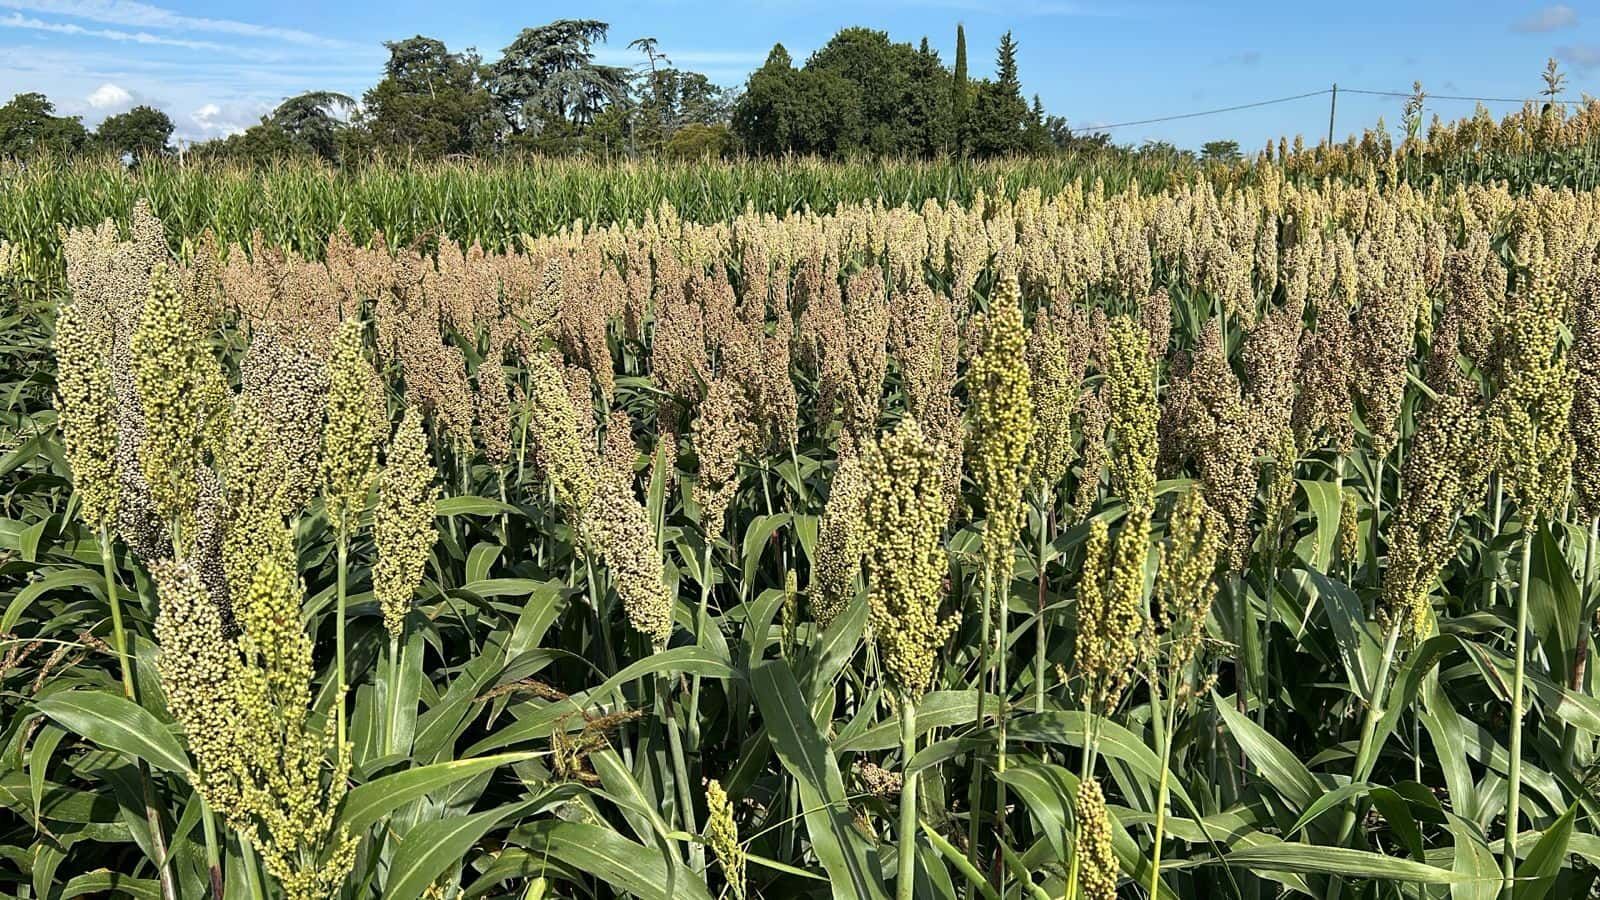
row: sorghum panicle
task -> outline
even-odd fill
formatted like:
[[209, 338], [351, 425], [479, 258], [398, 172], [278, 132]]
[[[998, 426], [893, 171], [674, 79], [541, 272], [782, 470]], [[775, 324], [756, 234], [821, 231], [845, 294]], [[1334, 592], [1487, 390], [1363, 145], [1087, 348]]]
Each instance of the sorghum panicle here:
[[902, 698], [919, 699], [932, 683], [939, 650], [959, 623], [954, 618], [939, 618], [948, 563], [941, 536], [947, 518], [940, 494], [942, 448], [926, 441], [914, 419], [907, 419], [894, 431], [862, 451], [866, 483], [865, 518], [868, 550], [866, 568], [871, 619], [890, 685]]
[[373, 592], [382, 611], [385, 629], [394, 641], [403, 637], [404, 624], [437, 536], [435, 521], [438, 491], [420, 414], [414, 409], [407, 409], [389, 444], [378, 480], [378, 500], [374, 515], [373, 536], [377, 551], [372, 573]]

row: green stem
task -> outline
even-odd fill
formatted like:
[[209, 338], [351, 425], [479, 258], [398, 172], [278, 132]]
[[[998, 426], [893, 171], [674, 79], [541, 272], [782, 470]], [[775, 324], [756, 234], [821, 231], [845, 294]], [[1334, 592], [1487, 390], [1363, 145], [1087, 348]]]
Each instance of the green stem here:
[[202, 797], [202, 818], [208, 870], [214, 899], [221, 900], [225, 895], [223, 876], [216, 823], [213, 812]]
[[[127, 642], [116, 575], [114, 552], [108, 528], [101, 526], [98, 534], [105, 589], [112, 622], [113, 640], [125, 697], [137, 704], [138, 699]], [[161, 892], [164, 900], [176, 900], [176, 887], [168, 857], [167, 846], [159, 813], [156, 807], [151, 773], [147, 762], [141, 759], [138, 763], [146, 817], [155, 854]]]
[[[1579, 620], [1576, 624], [1578, 636], [1574, 645], [1573, 662], [1568, 683], [1569, 690], [1576, 693], [1582, 690], [1586, 674], [1591, 634], [1591, 606], [1595, 573], [1596, 543], [1600, 536], [1600, 516], [1595, 516], [1590, 522], [1586, 544], [1582, 580], [1579, 586]], [[1578, 736], [1577, 729], [1570, 724], [1564, 729], [1563, 742], [1563, 756], [1569, 768], [1574, 766], [1574, 758]]]
[[900, 710], [902, 764], [903, 778], [899, 814], [899, 839], [896, 891], [897, 900], [910, 900], [914, 896], [917, 808], [918, 803], [917, 774], [908, 768], [915, 751], [916, 739], [916, 709], [913, 699], [904, 698]]
[[241, 835], [239, 841], [245, 869], [251, 892], [252, 900], [266, 900], [265, 880], [266, 876], [258, 860], [252, 843]]
[[1046, 663], [1048, 638], [1046, 623], [1047, 576], [1046, 572], [1054, 512], [1046, 491], [1041, 491], [1041, 515], [1038, 539], [1038, 589], [1035, 634], [1036, 649], [1034, 664], [1034, 713], [1044, 712]]
[[1521, 782], [1522, 728], [1524, 713], [1524, 699], [1523, 694], [1527, 648], [1529, 593], [1532, 545], [1538, 524], [1524, 521], [1523, 526], [1522, 544], [1517, 607], [1517, 625], [1510, 725], [1510, 738], [1503, 871], [1503, 892], [1509, 897], [1514, 887]]
[[996, 610], [997, 626], [994, 637], [997, 672], [995, 686], [995, 697], [998, 733], [997, 737], [995, 818], [994, 827], [997, 850], [1003, 844], [1007, 801], [1005, 783], [997, 777], [1006, 771], [1007, 761], [1007, 722], [1009, 715], [1010, 692], [1008, 682], [1008, 593], [1006, 597], [996, 597], [998, 602]]
[[[669, 748], [678, 803], [681, 809], [681, 825], [685, 832], [691, 834], [698, 833], [681, 729], [671, 698], [671, 683], [665, 675], [660, 675], [657, 682], [657, 692], [667, 727]], [[704, 872], [704, 856], [703, 845], [696, 841], [689, 841], [688, 846], [688, 856], [691, 867], [697, 872]]]
[[[701, 644], [705, 639], [705, 635], [709, 625], [709, 603], [712, 587], [711, 568], [713, 544], [711, 536], [707, 534], [701, 567], [701, 591], [696, 619], [696, 643]], [[694, 750], [699, 750], [701, 733], [698, 714], [702, 685], [701, 676], [697, 673], [692, 678], [690, 701], [688, 715], [689, 747]]]
[[388, 714], [383, 731], [384, 755], [400, 753], [397, 737], [400, 708], [399, 688], [401, 677], [401, 667], [399, 636], [390, 635], [388, 661], [389, 668], [388, 687]]
[[1161, 768], [1158, 779], [1153, 840], [1153, 848], [1149, 890], [1149, 897], [1154, 898], [1159, 897], [1160, 872], [1169, 790], [1169, 775], [1173, 733], [1175, 725], [1177, 703], [1169, 681], [1168, 706], [1165, 717], [1165, 726], [1161, 740]]
[[347, 736], [347, 728], [345, 696], [348, 688], [346, 664], [346, 628], [347, 576], [346, 567], [348, 551], [348, 540], [342, 527], [336, 541], [337, 564], [336, 641], [337, 699], [337, 732], [338, 746], [344, 746]]
[[[1387, 693], [1386, 688], [1396, 652], [1401, 625], [1397, 616], [1388, 632], [1377, 676], [1372, 686], [1372, 696], [1367, 704], [1352, 775], [1352, 782], [1365, 781], [1375, 753], [1372, 744], [1378, 722], [1382, 716]], [[1335, 847], [1344, 847], [1355, 828], [1357, 817], [1357, 803], [1353, 800], [1346, 803]], [[1342, 882], [1339, 877], [1330, 878], [1327, 898], [1338, 898], [1342, 891]]]
[[[984, 570], [981, 600], [980, 633], [980, 650], [977, 704], [974, 731], [981, 731], [984, 721], [989, 668], [992, 592], [992, 576], [987, 565]], [[980, 816], [982, 792], [981, 763], [974, 752], [969, 787], [969, 804], [968, 848], [969, 862], [978, 869]]]

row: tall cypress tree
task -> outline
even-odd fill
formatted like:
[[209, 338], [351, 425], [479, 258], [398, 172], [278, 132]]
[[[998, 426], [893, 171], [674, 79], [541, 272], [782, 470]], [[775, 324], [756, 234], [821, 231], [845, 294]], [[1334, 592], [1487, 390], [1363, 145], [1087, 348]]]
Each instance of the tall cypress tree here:
[[968, 74], [966, 40], [963, 26], [958, 23], [952, 89], [951, 116], [954, 153], [959, 156], [962, 152], [968, 101]]

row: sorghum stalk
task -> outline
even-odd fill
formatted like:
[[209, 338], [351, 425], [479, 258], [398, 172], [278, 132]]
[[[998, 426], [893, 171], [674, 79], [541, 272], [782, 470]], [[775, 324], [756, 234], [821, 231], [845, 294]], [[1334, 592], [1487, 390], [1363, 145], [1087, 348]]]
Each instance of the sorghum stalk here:
[[918, 793], [917, 788], [917, 773], [909, 769], [909, 763], [916, 750], [916, 709], [914, 700], [902, 699], [900, 713], [900, 738], [903, 770], [899, 812], [898, 855], [896, 890], [897, 900], [912, 900], [914, 884]]
[[1035, 634], [1036, 647], [1034, 665], [1034, 713], [1044, 712], [1046, 659], [1048, 638], [1046, 620], [1047, 575], [1046, 570], [1049, 560], [1050, 542], [1054, 519], [1054, 510], [1048, 491], [1042, 489], [1040, 493], [1040, 523], [1038, 535], [1037, 576], [1038, 586]]
[[1507, 794], [1503, 870], [1504, 883], [1503, 890], [1508, 897], [1513, 892], [1517, 849], [1517, 831], [1520, 819], [1520, 800], [1525, 670], [1527, 647], [1529, 596], [1532, 544], [1538, 525], [1532, 522], [1523, 522], [1523, 530], [1517, 608], [1517, 625], [1510, 725], [1509, 765], [1507, 775]]
[[[1581, 613], [1575, 644], [1572, 668], [1567, 687], [1574, 692], [1581, 690], [1585, 680], [1591, 635], [1590, 616]], [[1582, 578], [1579, 586], [1580, 596], [1580, 611], [1588, 609], [1593, 590], [1596, 555], [1596, 542], [1600, 537], [1600, 516], [1591, 517], [1585, 548], [1585, 557]], [[1563, 735], [1563, 757], [1572, 766], [1578, 736], [1576, 727], [1568, 724]]]
[[347, 579], [348, 540], [344, 529], [340, 528], [336, 540], [336, 664], [338, 690], [337, 719], [337, 740], [341, 746], [345, 743], [347, 731], [347, 719], [345, 695], [348, 688], [346, 655]]
[[1161, 767], [1158, 780], [1153, 838], [1153, 844], [1149, 892], [1151, 898], [1159, 897], [1160, 872], [1169, 792], [1169, 775], [1172, 746], [1172, 735], [1176, 725], [1177, 698], [1173, 682], [1169, 679], [1167, 687], [1167, 709], [1164, 715], [1160, 757]]
[[[709, 603], [712, 587], [710, 571], [712, 562], [713, 538], [708, 533], [701, 563], [701, 592], [697, 610], [695, 635], [697, 644], [701, 642], [709, 625]], [[698, 713], [701, 690], [701, 678], [697, 673], [692, 679], [688, 722], [690, 747], [698, 751], [700, 740], [700, 730]]]
[[[103, 575], [112, 622], [114, 648], [117, 655], [125, 697], [134, 703], [138, 701], [127, 645], [115, 570], [114, 551], [107, 525], [101, 524], [98, 535]], [[141, 759], [138, 764], [146, 816], [158, 871], [163, 900], [175, 900], [176, 892], [163, 829], [159, 814], [156, 808], [148, 763]]]
[[[1353, 781], [1364, 781], [1372, 752], [1371, 745], [1377, 723], [1382, 715], [1388, 681], [1404, 621], [1403, 617], [1395, 616], [1388, 631], [1376, 678], [1372, 686], [1372, 695], [1365, 713], [1352, 776]], [[1342, 846], [1349, 838], [1355, 826], [1357, 814], [1355, 802], [1351, 801], [1346, 807], [1335, 846]], [[1339, 879], [1331, 881], [1329, 896], [1338, 896]]]

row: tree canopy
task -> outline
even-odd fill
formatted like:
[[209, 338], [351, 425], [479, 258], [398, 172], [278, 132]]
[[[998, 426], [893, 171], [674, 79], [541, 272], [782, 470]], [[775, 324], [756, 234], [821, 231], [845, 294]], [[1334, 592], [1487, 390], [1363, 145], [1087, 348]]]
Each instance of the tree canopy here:
[[[1049, 115], [1037, 95], [1024, 99], [1016, 42], [1009, 32], [1000, 39], [990, 80], [969, 77], [965, 29], [957, 26], [954, 65], [946, 66], [925, 36], [916, 44], [894, 40], [884, 30], [844, 27], [799, 65], [780, 42], [740, 88], [719, 85], [705, 74], [677, 66], [657, 37], [637, 37], [626, 46], [640, 55], [632, 67], [598, 63], [595, 48], [607, 40], [611, 26], [597, 19], [562, 19], [523, 30], [490, 62], [472, 48], [453, 50], [437, 39], [421, 35], [384, 43], [389, 55], [378, 81], [359, 98], [319, 89], [285, 98], [257, 123], [238, 133], [192, 146], [195, 156], [261, 163], [288, 156], [312, 156], [339, 164], [381, 155], [425, 159], [510, 153], [703, 156], [732, 153], [931, 158], [944, 155], [987, 157], [1107, 145], [1072, 134], [1063, 116]], [[91, 137], [76, 116], [59, 116], [46, 96], [20, 93], [0, 110], [0, 156], [65, 155], [94, 150], [131, 157], [169, 152], [174, 123], [159, 109], [144, 105], [107, 118]]]

